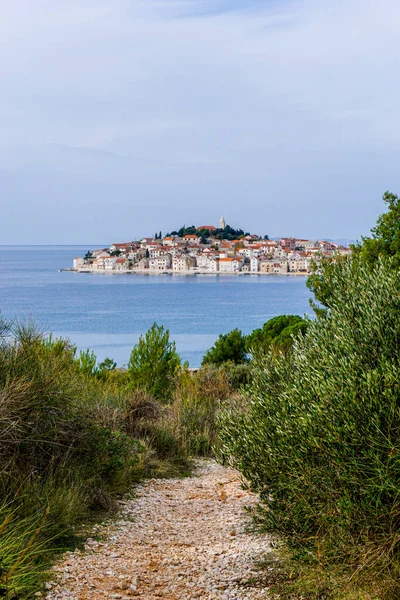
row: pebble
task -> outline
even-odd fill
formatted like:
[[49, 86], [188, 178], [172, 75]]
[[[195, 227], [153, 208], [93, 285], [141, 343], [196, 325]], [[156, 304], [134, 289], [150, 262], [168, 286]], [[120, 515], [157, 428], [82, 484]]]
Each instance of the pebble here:
[[207, 600], [267, 600], [268, 592], [257, 581], [258, 572], [254, 561], [272, 550], [268, 537], [251, 534], [246, 529], [249, 517], [243, 508], [257, 504], [257, 496], [241, 488], [238, 472], [209, 461], [198, 461], [196, 476], [184, 479], [152, 479], [135, 487], [135, 498], [122, 500], [118, 519], [95, 526], [92, 535], [101, 535], [102, 543], [88, 537], [85, 543], [85, 551], [65, 554], [63, 559], [53, 567], [54, 581], [46, 585], [46, 600], [128, 600], [134, 597], [150, 600], [161, 598], [168, 600], [190, 600], [200, 598]]

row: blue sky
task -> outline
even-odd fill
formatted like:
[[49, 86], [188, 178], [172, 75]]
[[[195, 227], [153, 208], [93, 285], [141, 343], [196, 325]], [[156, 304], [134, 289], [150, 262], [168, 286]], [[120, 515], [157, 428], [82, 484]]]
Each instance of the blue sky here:
[[383, 208], [381, 196], [387, 189], [398, 193], [400, 125], [398, 66], [399, 62], [400, 4], [394, 0], [228, 0], [34, 0], [2, 0], [0, 11], [0, 74], [2, 85], [0, 100], [0, 243], [100, 243], [122, 241], [187, 224], [217, 223], [222, 213], [230, 224], [272, 236], [283, 235], [353, 239], [369, 232]]

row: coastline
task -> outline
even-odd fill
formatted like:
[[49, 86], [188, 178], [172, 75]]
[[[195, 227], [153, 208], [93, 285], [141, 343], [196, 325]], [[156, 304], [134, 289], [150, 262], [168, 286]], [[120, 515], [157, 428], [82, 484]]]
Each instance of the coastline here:
[[307, 277], [311, 273], [299, 272], [275, 273], [251, 272], [221, 272], [199, 271], [194, 271], [152, 270], [147, 269], [125, 270], [110, 270], [108, 271], [96, 269], [80, 269], [64, 268], [58, 270], [61, 272], [69, 272], [99, 275], [137, 275], [160, 276], [194, 276], [198, 275], [205, 276], [265, 276], [269, 277], [274, 276], [298, 276]]

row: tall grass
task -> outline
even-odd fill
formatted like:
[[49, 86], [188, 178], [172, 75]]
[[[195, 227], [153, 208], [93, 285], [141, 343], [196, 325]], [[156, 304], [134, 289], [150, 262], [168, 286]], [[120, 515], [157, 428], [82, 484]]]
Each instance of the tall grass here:
[[216, 439], [214, 420], [220, 401], [232, 392], [232, 387], [223, 372], [210, 370], [207, 374], [191, 374], [183, 369], [177, 369], [169, 402], [157, 400], [145, 389], [132, 384], [131, 375], [119, 370], [103, 371], [95, 366], [90, 355], [90, 361], [76, 355], [75, 348], [66, 340], [45, 339], [32, 324], [11, 327], [0, 323], [0, 595], [9, 598], [30, 598], [38, 588], [57, 548], [62, 547], [78, 526], [94, 511], [113, 508], [117, 495], [128, 489], [131, 484], [146, 476], [178, 476], [190, 473], [192, 455], [209, 454]]

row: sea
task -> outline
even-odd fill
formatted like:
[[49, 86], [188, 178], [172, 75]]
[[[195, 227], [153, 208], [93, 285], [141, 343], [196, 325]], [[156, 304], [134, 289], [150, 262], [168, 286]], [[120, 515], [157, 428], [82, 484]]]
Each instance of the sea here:
[[0, 312], [4, 318], [17, 322], [33, 321], [43, 333], [70, 339], [80, 349], [90, 348], [101, 362], [106, 357], [113, 358], [120, 367], [127, 364], [133, 346], [154, 322], [167, 328], [182, 359], [189, 362], [191, 367], [198, 367], [206, 350], [212, 346], [219, 335], [238, 327], [243, 333], [249, 333], [272, 317], [284, 314], [313, 315], [309, 305], [310, 292], [306, 286], [306, 277], [300, 276], [220, 275], [188, 275], [84, 274], [59, 270], [72, 266], [73, 258], [84, 255], [89, 248], [107, 246], [101, 244], [94, 246], [0, 246]]

